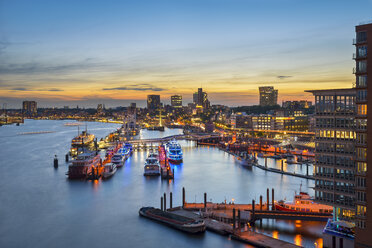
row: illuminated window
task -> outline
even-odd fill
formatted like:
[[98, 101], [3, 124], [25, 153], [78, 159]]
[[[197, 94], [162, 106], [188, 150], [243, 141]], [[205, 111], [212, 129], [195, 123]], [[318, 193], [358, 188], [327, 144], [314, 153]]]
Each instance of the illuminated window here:
[[362, 161], [366, 160], [367, 154], [367, 149], [365, 148], [357, 148], [357, 159], [362, 160]]
[[357, 169], [359, 173], [366, 173], [367, 171], [367, 163], [363, 162], [357, 162]]
[[357, 205], [357, 215], [360, 216], [366, 216], [366, 211], [367, 211], [365, 206]]
[[367, 115], [367, 105], [365, 104], [359, 104], [358, 107], [358, 115]]

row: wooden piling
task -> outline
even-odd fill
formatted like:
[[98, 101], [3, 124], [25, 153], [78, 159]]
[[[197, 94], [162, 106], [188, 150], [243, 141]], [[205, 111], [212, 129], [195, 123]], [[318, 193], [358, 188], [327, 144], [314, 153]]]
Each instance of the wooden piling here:
[[184, 209], [185, 203], [185, 189], [183, 186], [182, 191], [182, 206]]
[[172, 198], [172, 192], [170, 192], [170, 207], [172, 210], [172, 200], [173, 196]]
[[205, 191], [204, 196], [204, 209], [206, 212], [207, 204], [207, 194]]
[[232, 217], [233, 221], [233, 231], [235, 231], [236, 225], [235, 215], [235, 211], [236, 211], [234, 207], [233, 210], [233, 219]]
[[281, 169], [282, 173], [284, 171], [283, 167], [284, 169], [284, 160], [281, 160]]
[[58, 168], [58, 160], [57, 155], [55, 155], [54, 160], [54, 168]]
[[267, 188], [267, 211], [269, 211], [269, 204], [270, 206], [269, 197], [269, 188]]
[[272, 188], [272, 210], [275, 211], [275, 207], [274, 198], [274, 188]]
[[262, 211], [262, 198], [263, 198], [261, 194], [260, 196], [260, 211]]
[[68, 152], [65, 156], [65, 161], [68, 162], [69, 162], [69, 156]]
[[267, 169], [267, 157], [265, 157], [265, 166]]
[[166, 193], [164, 193], [164, 211], [166, 211], [167, 210], [166, 205]]
[[161, 209], [163, 212], [163, 197], [161, 197]]
[[255, 221], [255, 201], [256, 200], [252, 199], [252, 216], [251, 221], [254, 225]]
[[309, 166], [307, 162], [306, 167], [306, 174], [308, 177], [308, 168]]
[[240, 233], [241, 229], [241, 216], [240, 209], [238, 209], [238, 217], [237, 215], [238, 223], [238, 230]]

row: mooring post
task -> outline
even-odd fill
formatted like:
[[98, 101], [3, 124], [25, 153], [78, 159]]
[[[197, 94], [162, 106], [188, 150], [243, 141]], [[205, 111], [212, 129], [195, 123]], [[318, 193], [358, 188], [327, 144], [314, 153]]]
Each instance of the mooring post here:
[[185, 189], [183, 186], [182, 191], [182, 206], [184, 209], [185, 203]]
[[272, 188], [272, 210], [275, 211], [275, 207], [274, 196], [274, 188]]
[[260, 211], [262, 211], [262, 198], [263, 198], [261, 194], [260, 196]]
[[236, 226], [235, 213], [235, 208], [233, 208], [233, 233], [235, 230]]
[[173, 177], [173, 181], [175, 177], [174, 171], [174, 167], [172, 170], [173, 175], [172, 173]]
[[265, 166], [267, 169], [267, 157], [265, 157]]
[[267, 211], [269, 211], [269, 204], [270, 206], [269, 197], [269, 188], [267, 188]]
[[238, 230], [240, 233], [241, 229], [241, 220], [240, 209], [238, 209], [238, 218], [237, 216], [238, 222]]
[[284, 169], [283, 171], [284, 166], [283, 168], [284, 164], [284, 160], [281, 160], [281, 170], [283, 173]]
[[65, 161], [68, 162], [69, 162], [69, 156], [68, 152], [65, 156]]
[[166, 193], [164, 193], [164, 211], [166, 211], [167, 210], [166, 205]]
[[254, 225], [255, 221], [255, 201], [253, 198], [252, 203], [252, 216], [251, 221]]
[[306, 167], [306, 174], [308, 177], [308, 168], [309, 166], [307, 162]]
[[161, 197], [161, 211], [163, 211], [163, 197]]
[[172, 192], [170, 192], [170, 209], [172, 209], [172, 200], [173, 196], [172, 198]]
[[57, 155], [55, 155], [54, 160], [54, 168], [58, 168], [58, 160]]
[[204, 211], [206, 211], [207, 205], [207, 194], [205, 191], [204, 196]]

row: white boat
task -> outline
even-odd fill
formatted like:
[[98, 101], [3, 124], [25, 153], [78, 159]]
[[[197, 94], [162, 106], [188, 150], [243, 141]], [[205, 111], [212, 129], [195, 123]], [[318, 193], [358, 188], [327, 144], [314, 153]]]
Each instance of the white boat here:
[[150, 154], [146, 160], [145, 162], [144, 171], [144, 175], [147, 176], [156, 176], [160, 175], [160, 164], [157, 155], [153, 153], [150, 153]]
[[109, 163], [104, 166], [104, 170], [102, 174], [102, 176], [105, 180], [106, 179], [112, 176], [116, 173], [117, 169], [117, 168], [116, 164], [112, 163]]
[[114, 154], [111, 158], [111, 163], [114, 163], [117, 167], [121, 167], [123, 166], [126, 159], [126, 157], [122, 155], [123, 154], [118, 152]]
[[243, 154], [239, 154], [241, 155], [237, 157], [237, 159], [242, 166], [247, 167], [251, 167], [258, 162], [257, 161], [257, 160], [254, 155], [246, 153], [241, 153]]
[[183, 154], [182, 149], [179, 143], [174, 139], [173, 139], [166, 144], [166, 148], [168, 160], [173, 163], [181, 163], [183, 160]]

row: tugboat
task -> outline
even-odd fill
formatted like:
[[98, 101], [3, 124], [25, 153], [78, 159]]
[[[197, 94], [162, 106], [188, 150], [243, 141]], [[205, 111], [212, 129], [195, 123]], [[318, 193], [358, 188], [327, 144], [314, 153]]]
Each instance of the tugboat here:
[[101, 164], [100, 159], [100, 154], [96, 155], [95, 151], [90, 153], [84, 153], [77, 155], [76, 159], [72, 161], [72, 162], [69, 166], [67, 174], [69, 179], [86, 179], [96, 168], [100, 168]]
[[181, 163], [183, 160], [183, 154], [182, 149], [178, 142], [174, 139], [173, 140], [167, 143], [166, 145], [167, 157], [170, 162], [177, 164]]
[[299, 194], [295, 194], [293, 202], [286, 202], [282, 200], [278, 201], [278, 203], [275, 203], [275, 209], [280, 211], [299, 212], [297, 211], [304, 212], [312, 212], [316, 213], [329, 214], [331, 218], [333, 210], [333, 207], [326, 205], [317, 203], [310, 197], [308, 193], [302, 192], [301, 191], [301, 185], [300, 187], [300, 192]]
[[139, 210], [139, 214], [144, 217], [155, 220], [162, 223], [170, 226], [185, 232], [194, 234], [199, 233], [205, 232], [206, 228], [205, 222], [202, 220], [197, 220], [179, 215], [170, 212], [164, 211], [161, 210], [156, 208], [150, 207], [143, 207]]
[[157, 155], [153, 153], [151, 153], [148, 157], [145, 162], [144, 172], [144, 176], [159, 176], [160, 174], [160, 164]]

